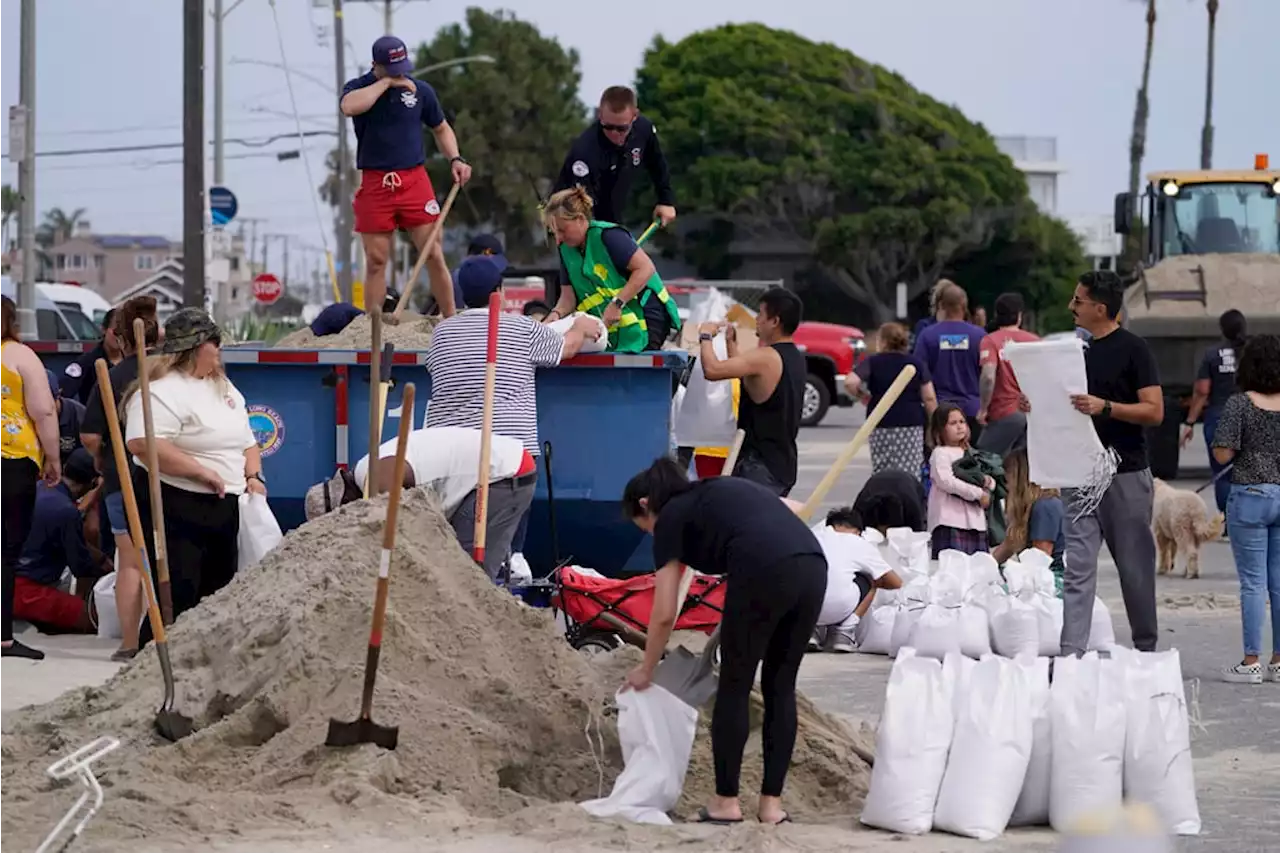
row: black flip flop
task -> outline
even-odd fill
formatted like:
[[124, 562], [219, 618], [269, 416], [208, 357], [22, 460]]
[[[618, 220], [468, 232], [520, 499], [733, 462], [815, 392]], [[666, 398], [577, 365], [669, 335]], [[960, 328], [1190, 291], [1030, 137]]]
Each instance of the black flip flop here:
[[764, 825], [775, 826], [783, 824], [792, 823], [792, 819], [789, 812], [783, 812], [783, 816], [776, 821], [770, 822], [766, 822], [757, 817], [757, 820]]
[[744, 819], [727, 819], [717, 818], [709, 814], [708, 810], [704, 807], [700, 808], [694, 821], [696, 823], [702, 823], [720, 826], [730, 826], [742, 823]]

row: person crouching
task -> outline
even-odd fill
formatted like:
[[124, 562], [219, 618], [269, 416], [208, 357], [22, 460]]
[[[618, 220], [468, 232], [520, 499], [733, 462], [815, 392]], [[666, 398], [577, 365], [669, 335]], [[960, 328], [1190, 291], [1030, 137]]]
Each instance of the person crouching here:
[[[94, 556], [85, 538], [83, 516], [77, 502], [97, 484], [98, 477], [92, 456], [82, 447], [69, 454], [62, 470], [62, 480], [55, 486], [38, 486], [31, 528], [18, 563], [14, 597], [14, 617], [30, 622], [45, 633], [92, 633], [96, 630], [97, 616], [91, 593], [95, 580], [112, 570], [110, 566]], [[78, 579], [78, 595], [65, 592], [58, 587], [65, 567]]]
[[[443, 511], [464, 550], [470, 553], [474, 545], [476, 503], [481, 437], [481, 431], [455, 426], [412, 430], [407, 444], [403, 488], [419, 486], [431, 489], [441, 501]], [[490, 453], [490, 480], [486, 527], [486, 550], [483, 568], [491, 581], [500, 582], [516, 529], [531, 504], [537, 476], [535, 460], [518, 439], [492, 435]], [[303, 508], [309, 521], [341, 505], [361, 499], [370, 459], [367, 455], [358, 462], [353, 474], [340, 470], [332, 478], [307, 490]], [[375, 479], [380, 493], [387, 491], [393, 479], [397, 440], [393, 439], [381, 445]]]
[[853, 652], [856, 647], [855, 630], [871, 604], [877, 589], [899, 589], [903, 581], [883, 559], [878, 548], [862, 536], [864, 522], [857, 510], [851, 507], [832, 510], [824, 521], [811, 528], [822, 547], [828, 566], [828, 582], [817, 626], [809, 644], [809, 651], [823, 650], [841, 653]]

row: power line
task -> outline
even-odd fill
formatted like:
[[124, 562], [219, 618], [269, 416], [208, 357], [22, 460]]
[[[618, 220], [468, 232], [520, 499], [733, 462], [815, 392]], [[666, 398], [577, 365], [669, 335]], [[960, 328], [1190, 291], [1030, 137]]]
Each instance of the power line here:
[[[41, 173], [76, 171], [99, 171], [107, 169], [117, 170], [122, 169], [147, 170], [155, 167], [181, 164], [183, 160], [179, 159], [148, 160], [118, 163], [113, 163], [109, 166], [98, 163], [41, 167]], [[237, 160], [272, 159], [278, 162], [281, 155], [287, 155], [295, 153], [298, 149], [290, 149], [281, 151], [245, 153], [226, 156], [226, 160]], [[310, 145], [307, 150], [315, 150]]]
[[[101, 128], [80, 128], [38, 131], [38, 137], [54, 137], [92, 135], [96, 136], [146, 132], [161, 130], [181, 130], [181, 124], [150, 124]], [[254, 116], [234, 119], [227, 121], [227, 125], [242, 125], [270, 123], [279, 120], [270, 116]], [[301, 117], [310, 120], [328, 119], [328, 113], [322, 114], [308, 114]], [[250, 108], [250, 112], [256, 111]]]
[[[70, 149], [36, 152], [35, 157], [53, 157], [129, 153], [148, 151], [177, 149], [183, 146], [184, 142], [158, 143], [139, 145], [111, 146], [94, 148]], [[248, 147], [264, 147], [277, 141], [298, 137], [297, 132], [275, 134], [260, 140], [242, 139], [228, 139], [224, 142]], [[302, 137], [325, 136], [335, 136], [336, 130], [308, 130], [301, 133]], [[0, 156], [7, 157], [7, 152], [0, 152]]]

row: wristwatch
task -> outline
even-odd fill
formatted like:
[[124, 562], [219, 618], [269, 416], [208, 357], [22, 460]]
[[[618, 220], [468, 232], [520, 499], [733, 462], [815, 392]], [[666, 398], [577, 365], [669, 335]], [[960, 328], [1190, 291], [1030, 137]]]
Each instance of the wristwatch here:
[[1105, 417], [1110, 418], [1112, 411], [1112, 403], [1109, 401], [1104, 401], [1102, 410], [1101, 414]]
[[625, 307], [626, 303], [619, 297], [615, 297], [611, 300], [611, 304], [621, 310]]
[[457, 162], [468, 165], [470, 165], [468, 160], [463, 157], [459, 155], [451, 158], [450, 160], [450, 164]]
[[261, 472], [255, 472], [246, 475], [246, 480], [253, 479], [258, 481], [265, 486], [267, 482], [264, 476]]
[[700, 333], [699, 338], [700, 342], [710, 342], [714, 340], [714, 336], [711, 334], [703, 332], [704, 333]]

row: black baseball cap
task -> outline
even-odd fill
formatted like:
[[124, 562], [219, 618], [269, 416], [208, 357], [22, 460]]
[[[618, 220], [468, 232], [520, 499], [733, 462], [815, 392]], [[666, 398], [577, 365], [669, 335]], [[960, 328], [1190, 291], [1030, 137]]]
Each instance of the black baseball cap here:
[[388, 74], [392, 76], [402, 76], [413, 70], [413, 64], [408, 55], [407, 47], [401, 39], [391, 35], [385, 35], [374, 42], [372, 49], [372, 60], [374, 64], [383, 66]]
[[84, 485], [89, 485], [93, 483], [98, 475], [92, 455], [85, 448], [81, 447], [71, 451], [62, 467], [63, 476], [77, 483]]
[[504, 255], [504, 249], [502, 243], [496, 235], [488, 233], [474, 235], [468, 245], [467, 255]]

